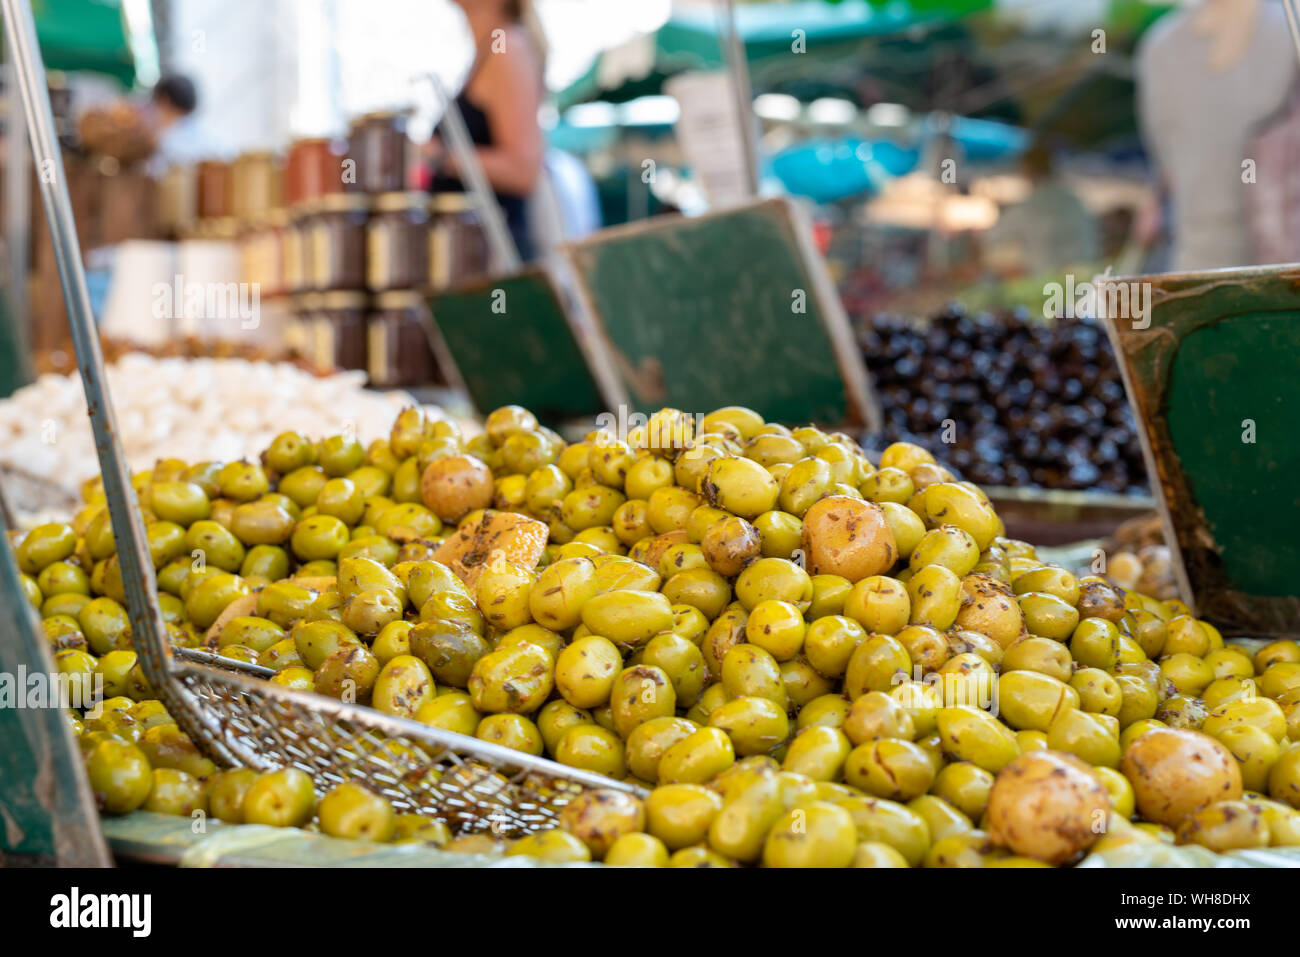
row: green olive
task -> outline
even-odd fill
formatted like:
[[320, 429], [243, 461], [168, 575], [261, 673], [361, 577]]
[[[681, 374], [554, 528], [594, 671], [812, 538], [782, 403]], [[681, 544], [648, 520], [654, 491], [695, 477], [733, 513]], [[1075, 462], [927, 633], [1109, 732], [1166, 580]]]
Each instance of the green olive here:
[[196, 521], [208, 518], [211, 510], [209, 499], [202, 487], [192, 482], [184, 481], [170, 481], [168, 482], [154, 482], [150, 492], [150, 507], [159, 520], [170, 522], [186, 527]]
[[1006, 650], [1001, 667], [1003, 673], [1020, 670], [1036, 671], [1058, 679], [1063, 682], [1068, 681], [1073, 672], [1073, 661], [1067, 648], [1058, 641], [1040, 637], [1030, 637], [1016, 643]]
[[954, 762], [945, 766], [935, 778], [931, 793], [951, 804], [972, 820], [979, 820], [984, 814], [994, 782], [994, 776], [988, 770], [967, 762]]
[[930, 523], [936, 526], [951, 525], [961, 529], [970, 535], [980, 551], [987, 549], [1001, 529], [999, 519], [987, 502], [966, 486], [954, 483], [941, 482], [927, 487], [925, 501], [925, 516]]
[[763, 601], [772, 600], [790, 602], [802, 611], [807, 609], [813, 597], [812, 579], [805, 570], [793, 562], [778, 558], [765, 557], [748, 566], [737, 579], [735, 587], [736, 597], [747, 610], [751, 611]]
[[631, 590], [619, 590], [589, 597], [581, 606], [581, 621], [592, 633], [603, 636], [618, 645], [626, 647], [639, 647], [659, 632], [672, 630], [674, 620], [671, 601], [662, 593]]
[[941, 564], [930, 564], [917, 569], [905, 585], [910, 604], [910, 623], [929, 625], [941, 631], [952, 626], [956, 619], [962, 603], [962, 581], [955, 572]]
[[184, 546], [195, 560], [211, 567], [229, 572], [233, 572], [238, 570], [246, 554], [244, 546], [229, 529], [213, 521], [201, 520], [192, 524], [185, 535]]
[[739, 644], [728, 651], [722, 663], [721, 679], [729, 697], [733, 699], [747, 696], [766, 698], [784, 710], [789, 706], [778, 662], [768, 651], [752, 644]]
[[277, 581], [265, 587], [258, 595], [257, 613], [260, 617], [268, 619], [281, 628], [290, 628], [303, 617], [317, 596], [316, 592], [290, 581]]
[[562, 764], [615, 778], [621, 778], [626, 774], [625, 751], [623, 741], [612, 731], [594, 724], [578, 724], [567, 729], [561, 737], [554, 750], [555, 759]]
[[24, 536], [15, 550], [20, 569], [24, 573], [35, 576], [50, 563], [64, 560], [71, 556], [76, 548], [76, 534], [70, 525], [58, 523], [49, 523], [36, 526]]
[[711, 460], [700, 483], [700, 491], [710, 504], [745, 519], [752, 520], [776, 506], [781, 486], [762, 465], [750, 459], [737, 457], [724, 457]]
[[846, 734], [839, 729], [823, 725], [812, 725], [798, 732], [790, 743], [782, 767], [786, 770], [805, 775], [817, 781], [835, 781], [840, 778], [852, 746]]
[[546, 650], [539, 646], [525, 643], [492, 651], [475, 661], [468, 683], [468, 689], [478, 710], [485, 713], [508, 713], [529, 714], [541, 707], [553, 687], [553, 664]]
[[467, 688], [477, 663], [491, 651], [487, 641], [473, 629], [457, 621], [434, 620], [420, 622], [411, 627], [407, 637], [411, 654], [422, 661], [437, 680], [445, 685], [457, 688]]
[[301, 622], [293, 628], [290, 636], [305, 666], [313, 670], [318, 669], [327, 657], [342, 648], [360, 645], [360, 641], [352, 630], [338, 622], [327, 620]]
[[196, 628], [205, 629], [213, 624], [228, 605], [240, 598], [251, 594], [251, 589], [244, 580], [235, 575], [219, 573], [207, 577], [194, 588], [185, 602], [186, 615]]
[[400, 655], [393, 658], [383, 666], [376, 679], [372, 692], [372, 706], [383, 713], [401, 717], [416, 718], [422, 707], [435, 698], [435, 683], [428, 667], [419, 658], [409, 655]]
[[857, 746], [847, 757], [844, 772], [846, 782], [876, 796], [893, 800], [906, 801], [925, 793], [935, 778], [935, 766], [929, 755], [918, 745], [910, 741], [894, 739], [878, 739]]
[[1056, 716], [1047, 732], [1049, 748], [1075, 755], [1091, 765], [1118, 768], [1121, 752], [1118, 737], [1102, 720], [1102, 716], [1079, 710], [1067, 710]]
[[929, 565], [938, 565], [948, 569], [959, 578], [971, 572], [979, 561], [980, 549], [970, 534], [954, 525], [942, 525], [925, 533], [909, 555], [909, 568], [916, 572]]
[[837, 804], [849, 813], [853, 820], [859, 842], [873, 842], [885, 844], [899, 852], [911, 866], [919, 866], [931, 844], [930, 830], [926, 819], [906, 805], [891, 800], [856, 796], [838, 800]]
[[1019, 670], [1002, 673], [997, 682], [999, 717], [1012, 728], [1019, 730], [1034, 730], [1046, 732], [1058, 715], [1078, 704], [1079, 694], [1057, 678], [1033, 670]]
[[731, 740], [735, 753], [743, 756], [767, 754], [785, 742], [789, 734], [789, 720], [782, 706], [765, 697], [746, 696], [734, 698], [714, 710], [708, 717], [710, 727], [724, 730]]
[[258, 498], [269, 490], [269, 484], [265, 471], [259, 466], [245, 462], [231, 462], [222, 467], [216, 477], [221, 496], [236, 502], [250, 502]]
[[1014, 734], [991, 715], [974, 707], [964, 705], [955, 707], [944, 707], [937, 713], [937, 725], [945, 751], [962, 761], [968, 761], [995, 774], [1018, 755], [1019, 751]]
[[746, 625], [746, 635], [748, 642], [768, 652], [778, 661], [788, 660], [798, 654], [803, 646], [808, 626], [799, 607], [787, 601], [766, 600], [760, 602], [751, 609]]
[[626, 761], [631, 772], [644, 781], [653, 782], [658, 779], [660, 762], [667, 750], [699, 730], [699, 726], [689, 720], [668, 715], [664, 715], [639, 723], [626, 738]]
[[873, 634], [857, 645], [850, 658], [844, 680], [844, 693], [851, 700], [871, 691], [887, 691], [911, 675], [912, 661], [906, 649], [895, 638], [885, 635]]
[[[645, 645], [641, 654], [641, 663], [661, 669], [668, 677], [674, 689], [678, 707], [689, 708], [697, 701], [703, 689], [707, 676], [707, 666], [700, 648], [691, 640], [672, 631], [659, 633]], [[654, 778], [640, 775], [650, 781]]]
[[1070, 637], [1079, 622], [1080, 614], [1076, 609], [1060, 598], [1048, 593], [1028, 592], [1019, 595], [1018, 601], [1024, 616], [1026, 626], [1032, 635], [1062, 641]]
[[[834, 479], [829, 463], [822, 459], [814, 457], [804, 457], [795, 462], [782, 480], [778, 501], [781, 509], [794, 515], [801, 516], [818, 500], [830, 492]], [[770, 464], [755, 456], [750, 456], [764, 464]]]

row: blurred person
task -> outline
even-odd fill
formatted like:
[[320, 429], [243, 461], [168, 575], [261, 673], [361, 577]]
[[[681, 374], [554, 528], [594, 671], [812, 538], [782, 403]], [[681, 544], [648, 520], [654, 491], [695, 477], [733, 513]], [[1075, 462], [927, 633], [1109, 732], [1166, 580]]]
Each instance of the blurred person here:
[[1021, 169], [1033, 188], [1023, 201], [1006, 208], [990, 231], [989, 242], [1010, 250], [1019, 262], [1024, 273], [1033, 277], [1056, 272], [1065, 267], [1092, 264], [1097, 258], [1101, 249], [1098, 221], [1074, 191], [1057, 175], [1051, 150], [1041, 141], [1034, 143], [1021, 158]]
[[[536, 257], [526, 206], [542, 175], [545, 149], [537, 114], [544, 94], [545, 41], [528, 0], [454, 0], [466, 15], [475, 45], [475, 57], [466, 80], [455, 102], [463, 117], [485, 177], [495, 193], [523, 262]], [[434, 162], [431, 192], [465, 191], [453, 154], [447, 146], [443, 132], [430, 144]]]
[[155, 175], [163, 173], [169, 166], [194, 163], [217, 154], [214, 145], [202, 128], [196, 115], [199, 103], [194, 82], [184, 75], [174, 74], [161, 77], [153, 88], [148, 102], [143, 111], [154, 132], [156, 147], [150, 166]]
[[[1144, 36], [1137, 53], [1138, 109], [1142, 137], [1168, 196], [1172, 254], [1170, 268], [1179, 271], [1250, 265], [1257, 259], [1251, 232], [1251, 193], [1260, 187], [1243, 177], [1243, 162], [1253, 157], [1252, 144], [1257, 131], [1285, 105], [1296, 81], [1296, 56], [1284, 10], [1278, 0], [1202, 0], [1198, 4], [1166, 14]], [[1144, 209], [1139, 238], [1150, 241], [1158, 231], [1160, 206]]]

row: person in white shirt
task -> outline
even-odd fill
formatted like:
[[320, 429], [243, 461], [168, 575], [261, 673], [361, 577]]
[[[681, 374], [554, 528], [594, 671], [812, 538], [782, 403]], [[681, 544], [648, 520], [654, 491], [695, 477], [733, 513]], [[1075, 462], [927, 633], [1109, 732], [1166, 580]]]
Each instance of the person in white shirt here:
[[1138, 111], [1143, 139], [1169, 197], [1172, 218], [1173, 270], [1180, 271], [1252, 265], [1255, 257], [1251, 235], [1249, 183], [1243, 176], [1243, 163], [1249, 159], [1254, 134], [1287, 103], [1297, 74], [1296, 55], [1282, 5], [1268, 0], [1204, 0], [1200, 4], [1166, 14], [1144, 36], [1137, 54]]
[[198, 99], [193, 81], [181, 75], [169, 75], [160, 79], [153, 89], [145, 113], [153, 127], [157, 146], [150, 163], [150, 171], [155, 175], [160, 175], [173, 165], [190, 164], [218, 155], [219, 151], [203, 130], [197, 117]]

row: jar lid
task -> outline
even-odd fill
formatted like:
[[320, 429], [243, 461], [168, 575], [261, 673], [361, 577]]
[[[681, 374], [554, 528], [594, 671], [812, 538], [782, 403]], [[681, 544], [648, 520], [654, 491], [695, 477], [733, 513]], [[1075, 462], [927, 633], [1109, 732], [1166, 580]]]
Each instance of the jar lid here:
[[270, 150], [255, 150], [242, 153], [236, 158], [236, 163], [256, 162], [261, 163], [273, 161], [276, 155]]
[[374, 197], [374, 210], [380, 212], [406, 211], [414, 209], [427, 210], [429, 198], [427, 194], [416, 191], [399, 191], [379, 194]]
[[310, 312], [315, 311], [321, 308], [321, 294], [316, 292], [307, 292], [292, 297], [293, 309], [298, 312]]
[[433, 195], [430, 204], [432, 211], [440, 213], [455, 213], [469, 211], [474, 207], [472, 198], [468, 193], [460, 192], [442, 192]]
[[382, 310], [423, 309], [426, 305], [425, 296], [417, 290], [409, 289], [400, 289], [383, 292], [374, 296], [373, 302], [375, 309]]
[[365, 293], [347, 290], [331, 290], [320, 293], [320, 303], [319, 308], [326, 310], [354, 310], [363, 309], [367, 306], [368, 298]]
[[331, 192], [319, 197], [316, 201], [314, 212], [326, 213], [339, 212], [356, 212], [369, 210], [370, 198], [364, 193]]
[[350, 120], [350, 126], [355, 127], [365, 122], [384, 121], [395, 119], [407, 119], [412, 111], [410, 107], [402, 109], [390, 109], [374, 111], [359, 115]]

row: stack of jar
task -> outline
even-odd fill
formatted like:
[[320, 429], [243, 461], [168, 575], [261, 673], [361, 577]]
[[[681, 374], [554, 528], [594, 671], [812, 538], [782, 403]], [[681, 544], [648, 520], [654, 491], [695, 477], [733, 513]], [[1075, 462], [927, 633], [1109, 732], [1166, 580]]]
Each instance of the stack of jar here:
[[426, 294], [487, 269], [486, 245], [472, 208], [461, 195], [431, 197], [405, 189], [408, 143], [405, 115], [385, 111], [357, 117], [350, 126], [346, 149], [328, 140], [299, 140], [291, 148], [288, 167], [292, 216], [285, 243], [286, 277], [295, 294], [294, 346], [315, 364], [367, 371], [372, 385], [384, 388], [411, 387], [444, 381], [428, 343]]

